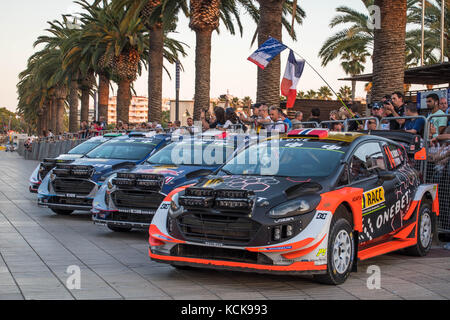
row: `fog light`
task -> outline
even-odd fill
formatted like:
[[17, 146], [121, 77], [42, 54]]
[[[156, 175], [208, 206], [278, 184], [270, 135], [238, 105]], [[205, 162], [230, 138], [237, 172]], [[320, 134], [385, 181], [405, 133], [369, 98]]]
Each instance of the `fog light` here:
[[292, 225], [287, 225], [286, 230], [286, 236], [289, 237], [293, 236], [293, 229]]
[[281, 239], [281, 228], [280, 226], [276, 226], [273, 230], [273, 240], [278, 241]]

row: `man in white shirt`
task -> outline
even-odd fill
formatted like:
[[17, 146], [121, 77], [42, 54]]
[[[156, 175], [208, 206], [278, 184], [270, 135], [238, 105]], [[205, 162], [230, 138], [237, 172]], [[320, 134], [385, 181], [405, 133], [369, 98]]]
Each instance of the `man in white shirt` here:
[[435, 137], [440, 134], [440, 127], [444, 127], [447, 125], [448, 121], [447, 117], [443, 117], [446, 115], [445, 114], [440, 108], [439, 103], [439, 97], [437, 94], [431, 93], [433, 94], [429, 94], [426, 98], [427, 107], [428, 109], [432, 109], [431, 114], [431, 116], [438, 116], [440, 117], [435, 117], [430, 120], [436, 129], [436, 133], [432, 135]]
[[267, 126], [267, 130], [273, 131], [277, 131], [280, 133], [286, 133], [287, 128], [287, 124], [284, 123], [279, 112], [278, 107], [274, 106], [273, 105], [270, 109], [269, 113], [272, 124], [273, 125]]

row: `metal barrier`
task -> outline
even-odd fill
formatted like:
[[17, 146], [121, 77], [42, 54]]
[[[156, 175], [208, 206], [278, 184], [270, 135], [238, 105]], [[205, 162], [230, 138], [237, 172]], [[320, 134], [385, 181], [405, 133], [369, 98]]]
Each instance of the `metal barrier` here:
[[424, 182], [429, 183], [438, 183], [438, 193], [440, 209], [440, 214], [438, 218], [438, 231], [445, 233], [450, 233], [450, 140], [440, 142], [432, 143], [433, 137], [430, 138], [430, 131], [432, 119], [445, 117], [447, 120], [450, 119], [450, 115], [430, 115], [427, 119], [424, 132], [424, 145], [426, 149], [426, 159], [423, 172]]
[[339, 123], [344, 124], [345, 122], [345, 120], [324, 120], [326, 121], [321, 121], [320, 125], [322, 128], [326, 128], [330, 129], [331, 128], [330, 124], [331, 125], [335, 123]]
[[364, 121], [375, 120], [377, 124], [376, 128], [379, 129], [380, 127], [380, 120], [376, 117], [364, 117], [362, 118], [348, 118], [344, 120], [344, 131], [347, 132], [349, 127], [349, 122], [357, 122], [361, 121], [363, 122], [359, 125], [364, 124]]
[[296, 129], [309, 128], [308, 126], [314, 126], [315, 128], [319, 128], [320, 126], [318, 122], [314, 121], [306, 121], [304, 122], [298, 122], [292, 123], [292, 129]]

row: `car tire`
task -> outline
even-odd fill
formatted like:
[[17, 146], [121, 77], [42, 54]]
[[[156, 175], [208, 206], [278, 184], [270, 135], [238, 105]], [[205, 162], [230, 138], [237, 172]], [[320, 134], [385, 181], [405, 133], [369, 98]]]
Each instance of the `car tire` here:
[[326, 274], [316, 275], [313, 278], [320, 283], [332, 285], [338, 285], [344, 283], [352, 270], [355, 253], [355, 245], [353, 228], [347, 219], [343, 218], [338, 218], [331, 223], [328, 241], [327, 268]]
[[416, 256], [424, 256], [428, 253], [431, 248], [435, 231], [434, 222], [435, 221], [432, 210], [432, 205], [428, 202], [422, 202], [419, 209], [419, 213], [417, 225], [417, 244], [404, 250], [407, 255]]
[[69, 215], [73, 213], [73, 210], [56, 209], [54, 209], [52, 208], [51, 210], [55, 213], [59, 215]]
[[107, 227], [111, 230], [115, 232], [127, 232], [131, 231], [132, 227], [124, 227], [112, 225], [107, 225]]

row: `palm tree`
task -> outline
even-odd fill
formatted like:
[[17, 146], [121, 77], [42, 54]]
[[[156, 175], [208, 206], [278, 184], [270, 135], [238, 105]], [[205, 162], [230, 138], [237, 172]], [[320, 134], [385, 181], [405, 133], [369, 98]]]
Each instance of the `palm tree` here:
[[312, 89], [311, 89], [309, 90], [308, 90], [304, 96], [305, 99], [317, 99], [317, 95], [318, 95], [316, 91]]
[[[121, 10], [126, 7], [128, 17], [139, 17], [148, 31], [149, 40], [149, 45], [147, 61], [148, 65], [148, 92], [149, 102], [148, 119], [155, 121], [160, 122], [162, 113], [162, 83], [163, 71], [164, 47], [168, 33], [175, 29], [178, 14], [181, 10], [188, 16], [188, 10], [186, 1], [162, 0], [115, 0], [113, 3], [115, 10]], [[171, 63], [177, 60], [176, 56], [179, 51], [184, 57], [185, 53], [183, 47], [179, 46], [174, 52], [176, 58]]]
[[406, 46], [405, 42], [406, 38], [407, 8], [407, 0], [375, 0], [375, 5], [380, 6], [381, 20], [381, 28], [375, 29], [374, 34], [373, 69], [373, 76], [372, 99], [375, 101], [382, 98], [385, 94], [397, 91], [403, 91]]
[[[440, 48], [441, 24], [441, 20], [442, 0], [426, 0], [425, 13], [425, 60], [426, 64], [439, 62], [436, 56], [430, 53], [430, 49], [432, 50]], [[449, 61], [450, 59], [450, 1], [446, 0], [444, 26], [444, 55]], [[408, 15], [411, 15], [411, 20], [417, 25], [421, 25], [422, 13], [421, 0], [416, 0], [415, 4]], [[416, 29], [412, 30], [408, 30], [407, 37], [412, 37], [419, 45], [421, 41], [421, 29]], [[420, 50], [419, 55], [420, 57]]]
[[339, 89], [338, 94], [339, 96], [342, 100], [347, 101], [351, 100], [352, 98], [352, 88], [351, 88], [348, 86], [343, 86]]
[[305, 92], [303, 91], [299, 91], [297, 94], [297, 99], [305, 99]]
[[[258, 0], [259, 6], [259, 12], [260, 16], [258, 20], [257, 32], [258, 42], [258, 46], [261, 46], [270, 36], [282, 42], [282, 26], [286, 28], [293, 39], [296, 40], [296, 35], [293, 28], [294, 27], [286, 17], [294, 15], [294, 19], [297, 23], [301, 24], [305, 15], [304, 11], [297, 5], [297, 1], [281, 0]], [[280, 83], [280, 73], [281, 69], [279, 56], [276, 56], [265, 69], [258, 68], [257, 83], [257, 96], [256, 98], [258, 102], [264, 102], [270, 105], [279, 105]]]
[[327, 86], [321, 86], [317, 92], [317, 97], [322, 100], [330, 100], [333, 95], [333, 94], [329, 87]]
[[[345, 49], [341, 54], [341, 65], [345, 73], [348, 75], [354, 76], [362, 73], [365, 69], [364, 65], [366, 62], [366, 57], [371, 55], [363, 48], [355, 48], [354, 50]], [[356, 88], [356, 80], [352, 80], [351, 99], [353, 102], [355, 98]]]

